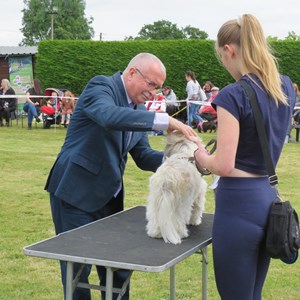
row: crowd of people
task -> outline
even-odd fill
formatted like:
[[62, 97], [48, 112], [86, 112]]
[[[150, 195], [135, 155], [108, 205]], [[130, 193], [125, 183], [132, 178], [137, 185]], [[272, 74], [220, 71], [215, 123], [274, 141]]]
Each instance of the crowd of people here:
[[[41, 83], [39, 79], [34, 79], [32, 86], [26, 92], [26, 97], [23, 106], [23, 111], [27, 114], [28, 128], [31, 131], [33, 120], [39, 123], [39, 122], [44, 121], [44, 114], [52, 114], [59, 113], [60, 116], [58, 124], [62, 124], [66, 127], [68, 126], [76, 104], [76, 101], [73, 93], [65, 89], [64, 92], [60, 91], [62, 97], [59, 97], [57, 90], [54, 89], [47, 99], [41, 87]], [[0, 127], [4, 126], [9, 127], [11, 118], [17, 116], [13, 116], [16, 112], [18, 103], [18, 99], [14, 97], [3, 97], [7, 96], [17, 95], [12, 87], [8, 79], [2, 79], [1, 84], [0, 95], [2, 96], [0, 99]], [[3, 121], [3, 120], [5, 120], [5, 125]]]
[[[187, 111], [187, 119], [183, 120], [192, 128], [202, 128], [203, 122], [214, 120], [217, 120], [215, 111], [210, 104], [216, 96], [219, 88], [214, 86], [211, 81], [206, 81], [202, 88], [196, 78], [194, 71], [186, 71], [185, 78], [187, 82], [186, 89], [187, 96], [185, 100], [177, 101], [179, 100], [174, 91], [170, 86], [165, 86], [144, 103], [148, 111], [165, 112], [172, 116], [176, 116], [177, 113], [180, 107], [180, 102], [185, 102]], [[208, 102], [204, 105], [200, 104], [204, 102]], [[160, 135], [159, 133], [154, 135]]]

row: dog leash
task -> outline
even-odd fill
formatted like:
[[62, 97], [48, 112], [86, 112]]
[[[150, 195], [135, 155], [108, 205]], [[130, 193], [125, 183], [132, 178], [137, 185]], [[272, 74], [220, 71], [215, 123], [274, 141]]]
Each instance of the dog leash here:
[[[205, 148], [207, 151], [208, 149], [210, 154], [213, 154], [216, 150], [217, 144], [217, 140], [214, 138], [212, 139], [206, 144]], [[207, 148], [210, 146], [213, 145], [213, 146], [210, 150]]]
[[[216, 150], [217, 144], [217, 140], [214, 138], [213, 138], [205, 145], [205, 149], [210, 153], [208, 154], [213, 154]], [[195, 165], [197, 169], [203, 176], [209, 175], [212, 173], [208, 169], [198, 166], [194, 157], [190, 157], [188, 160], [193, 163], [195, 163]], [[209, 147], [212, 146], [212, 147], [209, 151]]]

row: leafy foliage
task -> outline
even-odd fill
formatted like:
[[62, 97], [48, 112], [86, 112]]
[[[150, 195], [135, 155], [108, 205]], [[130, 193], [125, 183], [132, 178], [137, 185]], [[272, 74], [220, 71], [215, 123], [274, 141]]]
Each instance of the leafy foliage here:
[[[205, 81], [210, 80], [220, 88], [235, 81], [219, 62], [215, 54], [214, 46], [214, 42], [210, 41], [195, 39], [185, 39], [183, 40], [173, 40], [147, 41], [143, 40], [129, 41], [106, 42], [100, 41], [43, 41], [39, 44], [37, 57], [36, 72], [37, 77], [42, 81], [44, 87], [60, 87], [64, 86], [68, 88], [77, 95], [79, 95], [88, 81], [97, 74], [110, 75], [116, 72], [124, 70], [132, 57], [141, 52], [149, 52], [158, 56], [166, 66], [167, 72], [167, 76], [165, 84], [170, 85], [174, 90], [179, 99], [185, 99], [186, 95], [186, 87], [185, 72], [188, 70], [194, 71], [200, 84], [203, 85]], [[289, 41], [274, 41], [270, 44], [273, 47], [275, 56], [278, 58], [280, 72], [289, 76], [295, 82], [300, 83], [300, 77], [300, 41]]]
[[289, 32], [288, 31], [288, 36], [284, 39], [286, 40], [290, 40], [297, 41], [295, 40], [299, 41], [300, 39], [300, 35], [298, 35], [293, 31]]
[[24, 0], [25, 8], [22, 10], [23, 14], [22, 26], [21, 30], [25, 38], [22, 40], [21, 45], [37, 45], [40, 41], [50, 39], [51, 37], [51, 20], [53, 17], [54, 31], [53, 35], [54, 39], [63, 40], [88, 40], [92, 38], [94, 34], [94, 30], [91, 26], [94, 18], [87, 19], [84, 14], [85, 6], [85, 1], [81, 0], [70, 0], [66, 1], [60, 0], [56, 0], [55, 4], [57, 8], [57, 13], [53, 8], [52, 0]]
[[133, 38], [132, 36], [125, 38], [125, 40], [167, 40], [190, 39], [202, 39], [204, 40], [208, 38], [208, 34], [207, 33], [189, 25], [184, 28], [180, 29], [177, 26], [177, 24], [174, 24], [169, 21], [164, 20], [160, 20], [150, 24], [144, 25], [139, 32], [137, 37]]
[[190, 39], [197, 39], [206, 40], [208, 38], [208, 34], [204, 31], [202, 31], [196, 28], [189, 25], [184, 28], [183, 27], [183, 31], [186, 37]]

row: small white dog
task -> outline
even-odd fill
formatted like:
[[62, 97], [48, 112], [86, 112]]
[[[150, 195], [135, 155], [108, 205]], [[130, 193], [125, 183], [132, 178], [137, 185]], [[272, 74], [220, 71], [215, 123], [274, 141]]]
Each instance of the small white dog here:
[[147, 222], [146, 229], [148, 236], [155, 238], [163, 238], [165, 242], [175, 244], [180, 244], [182, 238], [188, 237], [188, 230], [186, 225], [200, 225], [205, 204], [205, 196], [207, 188], [207, 184], [196, 167], [194, 160], [194, 151], [198, 148], [194, 142], [189, 140], [180, 132], [175, 132], [167, 136], [167, 144], [164, 151], [165, 157], [165, 161], [150, 178], [149, 194], [146, 209], [146, 216]]

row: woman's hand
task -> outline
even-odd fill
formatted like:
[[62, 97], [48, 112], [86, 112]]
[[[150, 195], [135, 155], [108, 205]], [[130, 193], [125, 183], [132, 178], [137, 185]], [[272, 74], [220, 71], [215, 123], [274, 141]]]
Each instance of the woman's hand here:
[[208, 150], [203, 146], [201, 142], [196, 140], [195, 143], [197, 144], [198, 148], [199, 149], [195, 150], [194, 155], [195, 161], [197, 165], [201, 168], [206, 168], [206, 159], [208, 158], [209, 154]]

